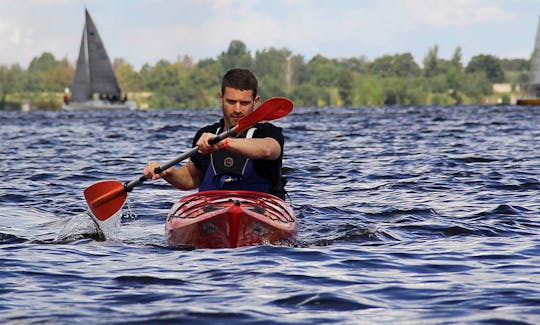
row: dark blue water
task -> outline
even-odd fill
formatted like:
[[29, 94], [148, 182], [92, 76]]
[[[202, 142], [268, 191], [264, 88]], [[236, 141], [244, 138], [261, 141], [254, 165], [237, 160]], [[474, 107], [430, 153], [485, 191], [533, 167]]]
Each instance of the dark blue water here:
[[298, 242], [288, 247], [266, 246], [219, 250], [183, 250], [166, 247], [164, 232], [165, 215], [174, 201], [183, 195], [162, 181], [148, 182], [131, 192], [118, 227], [112, 226], [106, 241], [100, 240], [86, 214], [82, 190], [95, 182], [111, 178], [126, 181], [139, 177], [147, 160], [167, 161], [189, 149], [191, 138], [198, 127], [217, 120], [220, 110], [200, 110], [129, 112], [0, 112], [0, 267], [0, 323], [68, 324], [207, 323], [283, 323], [306, 324], [322, 323], [489, 324], [539, 324], [540, 316], [540, 108], [502, 107], [444, 107], [398, 108], [381, 107], [349, 109], [296, 109], [291, 115], [275, 122], [286, 129], [286, 162], [289, 196], [300, 222]]

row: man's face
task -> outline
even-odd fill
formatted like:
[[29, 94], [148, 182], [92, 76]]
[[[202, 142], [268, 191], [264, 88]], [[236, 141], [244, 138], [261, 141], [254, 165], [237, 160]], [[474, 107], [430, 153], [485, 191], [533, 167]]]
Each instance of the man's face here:
[[254, 100], [252, 90], [241, 90], [229, 87], [225, 87], [225, 90], [223, 94], [219, 94], [219, 99], [222, 105], [225, 123], [225, 127], [227, 129], [236, 125], [240, 119], [252, 112], [259, 99], [258, 95]]

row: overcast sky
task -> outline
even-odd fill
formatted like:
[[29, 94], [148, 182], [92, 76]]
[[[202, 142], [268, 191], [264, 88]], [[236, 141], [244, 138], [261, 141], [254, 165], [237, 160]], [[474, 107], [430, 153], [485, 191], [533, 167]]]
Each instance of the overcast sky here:
[[430, 48], [438, 44], [440, 57], [450, 59], [455, 49], [461, 46], [464, 64], [474, 55], [491, 54], [501, 58], [529, 58], [532, 53], [540, 16], [540, 0], [275, 0], [0, 0], [0, 64], [20, 63], [25, 69], [33, 58], [49, 51], [58, 59], [66, 57], [73, 63], [76, 59], [84, 23], [84, 8], [87, 7], [96, 25], [111, 59], [121, 57], [138, 69], [145, 63], [153, 65], [160, 60], [176, 61], [179, 56], [188, 55], [196, 60], [216, 57], [227, 48], [231, 40], [242, 40], [252, 53], [267, 48], [286, 48], [308, 60], [318, 54], [331, 58], [365, 57], [370, 60], [384, 55], [411, 52], [419, 65]]

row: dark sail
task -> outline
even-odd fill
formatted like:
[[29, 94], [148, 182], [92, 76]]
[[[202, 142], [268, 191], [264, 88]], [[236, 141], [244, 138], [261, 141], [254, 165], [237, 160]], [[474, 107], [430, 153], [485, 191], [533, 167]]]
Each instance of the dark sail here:
[[116, 99], [120, 99], [121, 91], [116, 78], [106, 51], [99, 35], [96, 27], [87, 10], [85, 10], [86, 17], [86, 21], [80, 48], [73, 87], [72, 101], [77, 102], [81, 102], [91, 100], [94, 93]]
[[86, 49], [86, 27], [83, 32], [77, 64], [75, 74], [72, 90], [72, 101], [79, 102], [87, 101], [91, 98], [90, 79], [90, 74], [88, 64], [87, 54]]
[[531, 67], [530, 74], [529, 79], [530, 77], [529, 84], [535, 89], [540, 89], [540, 19], [539, 21], [538, 28], [535, 41], [535, 45], [531, 60]]
[[106, 51], [99, 35], [97, 29], [87, 10], [86, 12], [86, 25], [88, 53], [88, 59], [90, 70], [91, 88], [94, 93], [113, 95], [120, 97], [120, 89]]

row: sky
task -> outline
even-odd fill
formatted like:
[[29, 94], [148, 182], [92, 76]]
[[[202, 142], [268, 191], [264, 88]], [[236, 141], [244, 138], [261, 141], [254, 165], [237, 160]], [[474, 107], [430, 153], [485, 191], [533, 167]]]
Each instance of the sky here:
[[25, 69], [32, 59], [50, 51], [58, 60], [66, 57], [72, 63], [76, 62], [84, 23], [84, 9], [87, 8], [98, 29], [110, 58], [122, 58], [139, 70], [144, 64], [153, 65], [162, 59], [173, 62], [186, 55], [196, 60], [216, 58], [227, 49], [232, 40], [242, 40], [251, 53], [271, 48], [288, 49], [295, 55], [302, 55], [307, 62], [316, 55], [332, 58], [363, 57], [371, 61], [384, 55], [411, 53], [420, 66], [430, 48], [438, 45], [439, 58], [450, 59], [456, 48], [460, 46], [464, 65], [475, 55], [488, 54], [503, 58], [529, 58], [533, 50], [540, 17], [540, 0], [0, 0], [0, 65], [20, 64]]

